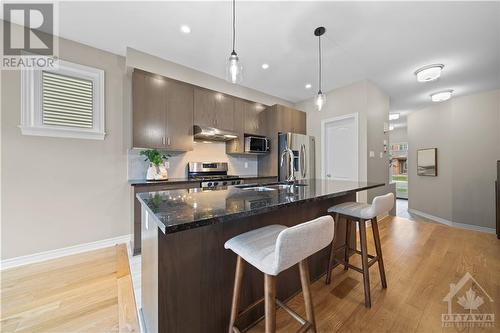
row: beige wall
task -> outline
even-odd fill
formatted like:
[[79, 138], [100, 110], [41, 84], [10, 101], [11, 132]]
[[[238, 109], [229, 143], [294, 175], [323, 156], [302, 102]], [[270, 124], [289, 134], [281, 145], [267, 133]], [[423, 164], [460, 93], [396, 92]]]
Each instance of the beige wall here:
[[399, 143], [408, 142], [408, 138], [407, 127], [398, 127], [400, 128], [395, 128], [394, 130], [389, 132], [389, 142], [392, 143]]
[[[132, 230], [132, 193], [127, 181], [128, 152], [131, 146], [131, 87], [129, 59], [65, 39], [59, 39], [59, 54], [61, 59], [105, 70], [106, 126], [106, 138], [102, 141], [31, 136], [22, 136], [19, 127], [20, 121], [20, 73], [16, 71], [2, 71], [1, 88], [1, 260], [131, 234]], [[220, 90], [243, 98], [267, 104], [288, 102], [254, 90], [227, 84], [224, 80], [163, 60], [142, 55], [136, 63], [142, 69], [149, 70], [181, 80], [216, 90]], [[198, 149], [199, 154], [188, 153], [177, 155], [173, 160], [179, 162], [172, 165], [172, 175], [179, 175], [187, 160], [198, 160], [207, 157], [207, 149]], [[226, 156], [234, 171], [244, 165], [245, 160]], [[213, 146], [210, 156], [221, 160], [223, 152], [220, 146]], [[249, 163], [249, 175], [254, 167], [250, 158]]]
[[291, 106], [290, 102], [261, 92], [256, 90], [247, 88], [242, 86], [229, 83], [225, 80], [172, 62], [134, 49], [129, 47], [126, 54], [126, 63], [128, 68], [136, 68], [155, 73], [202, 87], [229, 94], [238, 97], [267, 105], [281, 104]]
[[130, 234], [130, 209], [128, 205], [129, 189], [127, 182], [127, 140], [124, 135], [124, 114], [128, 112], [124, 106], [125, 58], [67, 40], [61, 39], [59, 47], [61, 59], [105, 70], [106, 140], [85, 140], [21, 135], [20, 129], [21, 85], [19, 71], [3, 71], [1, 96], [2, 162], [1, 167], [2, 191], [2, 259], [24, 255]]
[[[322, 150], [321, 133], [321, 122], [326, 119], [354, 113], [358, 113], [359, 125], [359, 140], [358, 161], [359, 165], [358, 174], [359, 180], [367, 180], [388, 182], [388, 157], [385, 153], [381, 159], [379, 153], [383, 151], [383, 140], [389, 138], [383, 133], [384, 123], [388, 121], [389, 103], [389, 97], [369, 81], [362, 81], [327, 92], [327, 103], [321, 111], [315, 110], [314, 97], [295, 105], [299, 109], [307, 111], [307, 133], [316, 137], [316, 177], [321, 177]], [[369, 158], [369, 150], [374, 151], [375, 157]], [[366, 194], [357, 199], [366, 201]]]
[[[495, 223], [494, 200], [494, 181], [496, 177], [496, 160], [500, 159], [498, 145], [500, 133], [499, 120], [500, 116], [499, 89], [457, 98], [410, 114], [408, 118], [409, 166], [409, 207], [452, 222], [494, 228]], [[438, 147], [438, 177], [424, 177], [416, 175], [416, 149]]]

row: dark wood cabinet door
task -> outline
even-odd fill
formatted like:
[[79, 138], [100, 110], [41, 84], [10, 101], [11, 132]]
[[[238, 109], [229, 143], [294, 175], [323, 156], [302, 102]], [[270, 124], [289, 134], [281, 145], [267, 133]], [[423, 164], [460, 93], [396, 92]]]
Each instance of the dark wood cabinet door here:
[[167, 150], [186, 151], [193, 150], [193, 117], [194, 95], [194, 90], [193, 86], [172, 80], [168, 80], [166, 82], [167, 100], [166, 139]]
[[194, 124], [197, 125], [204, 126], [215, 127], [215, 110], [216, 106], [215, 103], [214, 92], [205, 89], [199, 88], [194, 88]]
[[247, 102], [243, 100], [239, 99], [234, 99], [234, 114], [233, 131], [238, 134], [238, 138], [227, 142], [226, 145], [226, 152], [228, 153], [237, 154], [244, 153], [244, 138], [245, 116], [245, 109]]
[[165, 80], [153, 77], [138, 71], [134, 71], [133, 76], [133, 147], [142, 148], [164, 148], [165, 144], [165, 129], [166, 109]]
[[230, 96], [225, 95], [220, 93], [214, 92], [213, 94], [215, 101], [215, 127], [221, 129], [232, 131], [234, 130], [234, 99]]
[[293, 110], [292, 119], [292, 128], [294, 133], [302, 134], [306, 135], [306, 113], [298, 110]]

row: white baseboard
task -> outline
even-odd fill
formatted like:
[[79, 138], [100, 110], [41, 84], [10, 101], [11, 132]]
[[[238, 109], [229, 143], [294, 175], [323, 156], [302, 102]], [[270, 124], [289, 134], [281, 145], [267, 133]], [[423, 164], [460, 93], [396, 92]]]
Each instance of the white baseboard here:
[[0, 270], [3, 270], [24, 265], [35, 263], [66, 256], [103, 248], [112, 246], [119, 244], [126, 243], [128, 248], [132, 238], [131, 234], [97, 241], [63, 248], [28, 255], [2, 260], [0, 264]]
[[493, 228], [479, 226], [467, 224], [459, 223], [451, 221], [419, 211], [419, 210], [412, 209], [408, 209], [408, 212], [428, 219], [438, 223], [454, 227], [471, 230], [483, 232], [492, 234], [496, 234], [496, 230]]

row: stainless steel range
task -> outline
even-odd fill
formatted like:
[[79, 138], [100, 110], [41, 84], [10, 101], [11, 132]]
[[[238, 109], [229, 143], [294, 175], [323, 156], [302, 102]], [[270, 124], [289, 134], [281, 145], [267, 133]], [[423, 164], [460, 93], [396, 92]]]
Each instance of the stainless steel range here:
[[228, 164], [225, 162], [188, 162], [188, 176], [190, 179], [199, 180], [202, 188], [213, 188], [217, 187], [233, 185], [237, 185], [242, 183], [242, 179], [237, 176], [227, 175], [228, 168]]

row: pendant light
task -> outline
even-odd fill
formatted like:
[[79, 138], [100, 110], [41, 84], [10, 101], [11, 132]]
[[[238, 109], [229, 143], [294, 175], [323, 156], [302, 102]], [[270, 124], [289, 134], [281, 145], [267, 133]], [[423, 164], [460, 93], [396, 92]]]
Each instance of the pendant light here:
[[322, 65], [321, 44], [321, 37], [326, 31], [327, 30], [323, 27], [319, 27], [314, 30], [314, 35], [318, 37], [319, 55], [319, 88], [318, 93], [315, 100], [316, 107], [318, 111], [322, 111], [321, 110], [326, 103], [326, 96], [322, 91], [321, 85], [322, 83]]
[[235, 50], [235, 0], [233, 0], [232, 7], [232, 30], [233, 28], [232, 35], [232, 51], [228, 59], [226, 67], [226, 80], [234, 84], [242, 82], [242, 74], [243, 68], [241, 63]]

